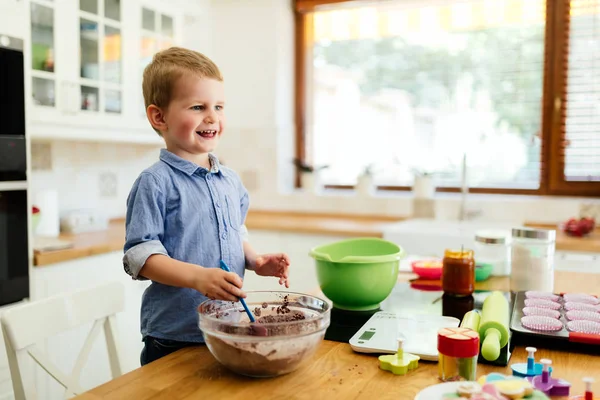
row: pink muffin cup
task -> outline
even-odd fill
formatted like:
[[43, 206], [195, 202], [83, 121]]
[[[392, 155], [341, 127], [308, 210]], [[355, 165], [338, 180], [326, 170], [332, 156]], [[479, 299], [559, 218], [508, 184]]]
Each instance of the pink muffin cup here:
[[570, 301], [572, 302], [566, 302], [564, 306], [564, 307], [567, 311], [576, 310], [585, 311], [596, 312], [600, 312], [600, 307], [595, 305], [588, 304], [586, 303], [574, 302]]
[[526, 290], [525, 295], [527, 299], [543, 299], [547, 300], [556, 301], [559, 299], [559, 296], [549, 292], [533, 291], [527, 291]]
[[600, 313], [591, 311], [579, 310], [573, 310], [569, 311], [565, 314], [567, 319], [571, 321], [574, 320], [584, 320], [598, 322], [600, 323]]
[[544, 308], [555, 310], [559, 310], [561, 307], [560, 303], [554, 301], [543, 299], [525, 299], [525, 306], [529, 307], [533, 307]]
[[567, 328], [571, 331], [580, 333], [593, 334], [600, 334], [600, 323], [592, 321], [574, 320], [576, 321], [571, 321], [567, 324]]
[[532, 316], [526, 316], [521, 318], [521, 322], [522, 326], [530, 330], [537, 331], [552, 332], [559, 331], [563, 329], [563, 325], [561, 321], [551, 317], [534, 315]]
[[560, 317], [560, 313], [559, 311], [547, 308], [535, 307], [526, 307], [522, 309], [525, 316], [530, 316], [534, 315], [550, 317], [552, 318], [559, 319]]
[[574, 293], [576, 294], [566, 294], [563, 296], [566, 302], [571, 302], [584, 303], [593, 305], [597, 305], [600, 304], [600, 299], [588, 294], [578, 293]]

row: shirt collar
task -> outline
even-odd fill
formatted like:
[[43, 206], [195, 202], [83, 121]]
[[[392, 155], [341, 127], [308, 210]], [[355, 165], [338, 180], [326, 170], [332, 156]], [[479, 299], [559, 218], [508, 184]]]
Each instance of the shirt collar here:
[[211, 167], [209, 170], [196, 164], [182, 158], [178, 156], [163, 148], [160, 151], [160, 160], [166, 163], [172, 167], [177, 169], [185, 173], [190, 176], [195, 173], [197, 169], [200, 169], [212, 173], [220, 173], [220, 164], [217, 157], [211, 153], [208, 154], [209, 160]]

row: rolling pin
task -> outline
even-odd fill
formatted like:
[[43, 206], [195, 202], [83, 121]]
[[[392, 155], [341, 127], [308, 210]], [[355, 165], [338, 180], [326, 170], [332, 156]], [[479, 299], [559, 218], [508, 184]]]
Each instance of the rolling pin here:
[[500, 355], [500, 351], [508, 342], [509, 330], [509, 306], [508, 301], [500, 291], [493, 291], [484, 301], [482, 311], [481, 320], [479, 326], [479, 332], [481, 343], [481, 353], [484, 359], [491, 362], [497, 360]]
[[479, 333], [479, 329], [481, 317], [481, 313], [477, 310], [471, 310], [465, 314], [461, 322], [460, 327], [468, 328], [473, 330]]

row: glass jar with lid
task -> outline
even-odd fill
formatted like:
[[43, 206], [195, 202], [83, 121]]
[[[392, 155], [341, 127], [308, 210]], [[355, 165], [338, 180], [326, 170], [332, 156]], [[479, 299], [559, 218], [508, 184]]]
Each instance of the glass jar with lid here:
[[510, 230], [483, 230], [475, 233], [475, 239], [474, 254], [477, 265], [486, 264], [492, 265], [492, 270], [491, 275], [496, 276], [506, 276], [510, 275], [510, 263], [511, 255], [510, 250], [511, 234]]
[[475, 270], [474, 251], [465, 249], [456, 250], [446, 249], [444, 255], [442, 273], [442, 287], [445, 294], [457, 296], [466, 296], [470, 295], [474, 292], [475, 276]]
[[512, 228], [511, 251], [511, 270], [510, 287], [512, 292], [532, 290], [547, 292], [554, 292], [554, 266], [555, 252], [556, 230], [551, 230], [528, 228]]

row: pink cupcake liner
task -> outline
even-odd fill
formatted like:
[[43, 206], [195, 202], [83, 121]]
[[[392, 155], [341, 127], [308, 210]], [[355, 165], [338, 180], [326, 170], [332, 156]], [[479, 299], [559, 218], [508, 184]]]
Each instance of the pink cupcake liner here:
[[554, 318], [550, 317], [534, 315], [532, 316], [526, 316], [521, 318], [521, 325], [530, 330], [550, 332], [558, 331], [563, 329], [563, 324], [558, 320]]
[[588, 294], [578, 293], [574, 293], [576, 294], [566, 294], [565, 293], [564, 298], [566, 302], [573, 302], [584, 303], [593, 305], [597, 305], [600, 304], [600, 299]]
[[522, 309], [525, 316], [534, 316], [532, 315], [544, 316], [553, 318], [558, 319], [560, 318], [560, 313], [559, 311], [547, 308], [535, 307], [526, 307]]
[[574, 320], [576, 321], [571, 321], [567, 324], [567, 328], [571, 331], [580, 333], [595, 334], [600, 334], [600, 323], [592, 321]]
[[600, 323], [600, 313], [591, 311], [579, 310], [573, 310], [569, 311], [565, 314], [567, 319], [571, 321], [574, 320], [582, 320], [598, 322]]
[[548, 309], [557, 310], [561, 308], [561, 305], [557, 302], [549, 300], [543, 299], [525, 299], [525, 306], [530, 307], [546, 308]]
[[587, 311], [596, 312], [600, 312], [600, 307], [586, 303], [574, 302], [570, 301], [572, 302], [566, 302], [564, 306], [564, 308], [568, 311], [574, 310]]
[[525, 294], [526, 298], [531, 299], [544, 299], [553, 301], [557, 301], [559, 298], [559, 296], [549, 292], [533, 291], [526, 291]]

